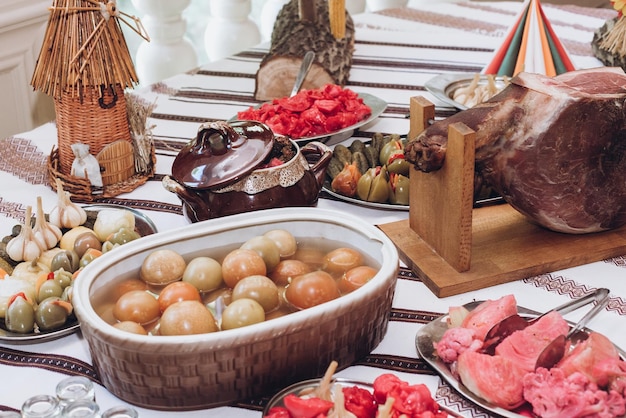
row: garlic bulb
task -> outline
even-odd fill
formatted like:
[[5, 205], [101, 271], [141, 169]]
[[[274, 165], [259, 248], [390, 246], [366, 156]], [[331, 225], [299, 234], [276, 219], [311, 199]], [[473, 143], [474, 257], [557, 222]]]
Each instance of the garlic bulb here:
[[60, 179], [56, 178], [56, 182], [58, 201], [57, 205], [49, 214], [50, 222], [60, 228], [73, 228], [82, 224], [87, 220], [87, 215], [84, 209], [70, 200], [70, 193], [64, 191]]
[[39, 242], [40, 246], [44, 251], [55, 247], [61, 238], [62, 236], [62, 232], [59, 227], [49, 222], [45, 218], [45, 214], [43, 210], [42, 201], [41, 197], [37, 196], [37, 211], [36, 222], [33, 231], [34, 238]]
[[13, 261], [34, 261], [42, 254], [43, 250], [39, 243], [35, 238], [33, 234], [33, 230], [31, 225], [32, 211], [31, 205], [26, 208], [26, 218], [19, 234], [8, 242], [6, 246], [6, 252]]

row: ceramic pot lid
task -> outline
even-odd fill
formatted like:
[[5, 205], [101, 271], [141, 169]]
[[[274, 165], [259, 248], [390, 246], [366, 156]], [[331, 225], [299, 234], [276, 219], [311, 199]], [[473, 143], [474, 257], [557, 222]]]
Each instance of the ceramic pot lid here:
[[180, 183], [186, 187], [197, 189], [215, 188], [224, 186], [238, 180], [247, 175], [260, 165], [268, 156], [272, 150], [274, 134], [269, 127], [262, 123], [254, 121], [237, 121], [229, 122], [218, 121], [202, 124], [195, 139], [191, 140], [179, 153], [172, 164], [172, 176]]

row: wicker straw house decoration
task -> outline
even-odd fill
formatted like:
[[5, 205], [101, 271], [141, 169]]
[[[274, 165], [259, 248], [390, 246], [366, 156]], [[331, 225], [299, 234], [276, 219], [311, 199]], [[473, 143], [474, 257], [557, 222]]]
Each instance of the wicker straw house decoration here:
[[[125, 90], [134, 86], [139, 81], [120, 25], [124, 22], [143, 38], [149, 39], [139, 20], [122, 12], [117, 8], [115, 0], [53, 0], [43, 43], [31, 82], [32, 86], [53, 98], [55, 104], [58, 147], [51, 152], [48, 167], [51, 187], [56, 188], [56, 178], [61, 179], [63, 186], [78, 201], [91, 201], [100, 196], [109, 197], [133, 190], [153, 175], [154, 161], [142, 172], [137, 172], [135, 161], [136, 147], [130, 126]], [[90, 155], [95, 156], [99, 164], [103, 187], [93, 186], [86, 172], [78, 173], [72, 171], [72, 165], [76, 158], [72, 144], [81, 143], [88, 145]], [[152, 141], [148, 145], [153, 156]]]

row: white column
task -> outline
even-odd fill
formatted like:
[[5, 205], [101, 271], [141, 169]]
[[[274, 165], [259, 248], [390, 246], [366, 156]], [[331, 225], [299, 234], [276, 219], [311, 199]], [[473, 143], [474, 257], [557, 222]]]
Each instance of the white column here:
[[229, 56], [260, 43], [261, 39], [259, 28], [249, 17], [251, 10], [251, 0], [210, 0], [211, 17], [208, 22], [204, 38], [205, 47], [209, 61], [214, 61]]
[[260, 21], [260, 29], [263, 41], [268, 41], [271, 39], [271, 35], [273, 31], [273, 27], [277, 16], [280, 11], [285, 4], [289, 3], [290, 0], [266, 0], [266, 1], [261, 10]]
[[182, 16], [183, 11], [189, 6], [191, 0], [131, 0], [134, 7], [142, 14], [141, 20], [150, 38], [150, 42], [143, 41], [138, 48], [135, 63], [140, 83], [144, 85], [160, 81], [173, 75], [193, 69], [198, 66], [198, 58], [191, 43], [185, 38], [186, 22]]
[[376, 11], [391, 8], [395, 8], [407, 6], [408, 0], [367, 0], [367, 7], [369, 11]]

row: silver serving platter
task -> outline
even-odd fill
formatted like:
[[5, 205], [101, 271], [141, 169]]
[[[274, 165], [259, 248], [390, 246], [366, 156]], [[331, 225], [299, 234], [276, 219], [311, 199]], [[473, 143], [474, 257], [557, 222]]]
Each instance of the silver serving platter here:
[[405, 205], [386, 203], [369, 202], [355, 197], [349, 197], [333, 191], [328, 181], [324, 183], [322, 190], [337, 199], [345, 202], [371, 208], [380, 209], [390, 210], [409, 211], [409, 205]]
[[[456, 90], [467, 86], [472, 83], [475, 76], [473, 73], [454, 73], [452, 74], [443, 74], [436, 76], [425, 83], [425, 88], [438, 99], [450, 106], [454, 107], [460, 110], [465, 110], [469, 108], [465, 105], [456, 101], [452, 98]], [[497, 76], [494, 81], [499, 88], [505, 87], [505, 82], [502, 76]], [[488, 81], [487, 75], [480, 74], [479, 85], [486, 85]]]
[[[441, 340], [442, 336], [448, 328], [447, 321], [449, 315], [444, 315], [422, 327], [415, 336], [415, 345], [420, 356], [453, 388], [466, 399], [479, 406], [497, 415], [508, 418], [527, 418], [528, 416], [496, 406], [479, 397], [466, 388], [451, 372], [449, 368], [437, 355], [433, 344]], [[519, 306], [518, 307], [518, 314], [531, 318], [541, 315], [538, 312]], [[475, 308], [484, 301], [474, 301], [463, 306], [470, 311]], [[624, 359], [624, 351], [616, 346], [619, 353]], [[583, 329], [590, 331], [587, 327]]]
[[[4, 319], [0, 319], [0, 343], [4, 343], [18, 345], [40, 343], [57, 339], [75, 333], [79, 328], [79, 322], [73, 314], [62, 327], [53, 330], [45, 331], [36, 330], [35, 332], [23, 334], [11, 332], [6, 329]], [[123, 209], [132, 213], [135, 218], [135, 229], [139, 235], [144, 236], [150, 235], [157, 232], [157, 227], [150, 218], [137, 210], [120, 205], [110, 204], [94, 204], [82, 206], [86, 211], [100, 211], [106, 209]]]
[[[355, 130], [371, 122], [383, 113], [387, 106], [387, 102], [373, 95], [365, 93], [359, 93], [358, 96], [362, 99], [364, 103], [370, 107], [371, 113], [369, 117], [343, 129], [315, 136], [296, 138], [290, 138], [300, 145], [313, 141], [324, 142], [339, 142], [351, 137]], [[237, 120], [237, 116], [232, 117], [229, 122]], [[263, 104], [259, 104], [257, 108], [261, 106]]]

